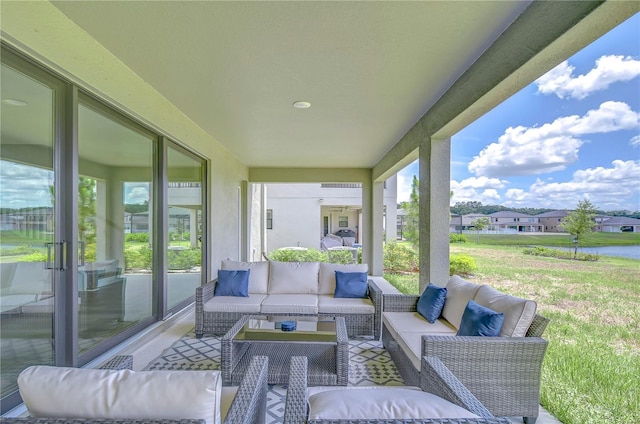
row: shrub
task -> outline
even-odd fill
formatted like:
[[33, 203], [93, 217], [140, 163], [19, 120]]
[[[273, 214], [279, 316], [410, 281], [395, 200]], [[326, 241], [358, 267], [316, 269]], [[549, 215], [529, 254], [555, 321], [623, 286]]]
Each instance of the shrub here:
[[277, 249], [269, 253], [269, 258], [274, 261], [291, 262], [328, 262], [328, 256], [326, 252], [323, 252], [313, 248], [306, 250]]
[[383, 266], [385, 270], [392, 272], [404, 271], [405, 272], [416, 272], [418, 269], [418, 253], [408, 245], [403, 243], [398, 243], [394, 241], [390, 241], [384, 246], [383, 257]]
[[473, 273], [478, 268], [473, 258], [465, 254], [450, 254], [450, 275], [459, 274], [457, 275], [466, 276]]
[[127, 233], [125, 236], [125, 241], [128, 242], [133, 242], [148, 243], [149, 241], [149, 233]]
[[538, 246], [534, 246], [532, 247], [523, 249], [523, 253], [529, 255], [535, 256], [552, 257], [560, 259], [571, 259], [585, 261], [597, 261], [601, 258], [599, 255], [579, 252], [575, 255], [575, 258], [570, 250], [566, 250], [554, 249]]
[[125, 270], [140, 269], [151, 269], [152, 261], [152, 250], [146, 246], [140, 247], [126, 247], [124, 252], [125, 256]]
[[197, 249], [169, 250], [167, 257], [168, 263], [168, 268], [173, 270], [177, 269], [184, 270], [188, 270], [200, 265], [202, 253], [200, 249], [196, 248]]
[[467, 242], [467, 238], [464, 234], [454, 233], [450, 233], [450, 243], [465, 243]]

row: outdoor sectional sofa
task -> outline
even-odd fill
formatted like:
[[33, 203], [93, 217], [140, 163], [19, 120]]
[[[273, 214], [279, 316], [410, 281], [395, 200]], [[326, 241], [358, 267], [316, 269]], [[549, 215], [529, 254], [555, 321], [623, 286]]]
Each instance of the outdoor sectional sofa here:
[[367, 280], [368, 289], [365, 298], [348, 298], [334, 297], [336, 286], [336, 271], [346, 273], [368, 273], [368, 264], [343, 264], [312, 262], [287, 262], [271, 261], [245, 262], [225, 260], [221, 265], [221, 270], [249, 270], [248, 296], [215, 296], [217, 278], [196, 289], [196, 304], [195, 329], [196, 337], [201, 338], [204, 334], [223, 335], [244, 315], [255, 314], [329, 317], [344, 316], [348, 335], [352, 337], [359, 336], [372, 336], [378, 340], [380, 336], [382, 305], [382, 292], [371, 279]]
[[[504, 294], [486, 285], [478, 285], [454, 275], [446, 284], [446, 296], [440, 317], [431, 324], [416, 310], [420, 296], [384, 294], [382, 334], [383, 344], [389, 352], [406, 384], [419, 385], [421, 358], [425, 356], [439, 358], [444, 364], [495, 416], [510, 417], [521, 416], [526, 423], [534, 423], [539, 413], [541, 368], [548, 341], [541, 338], [549, 320], [536, 313], [536, 302]], [[470, 299], [482, 306], [504, 315], [504, 323], [497, 337], [457, 336], [465, 309]]]

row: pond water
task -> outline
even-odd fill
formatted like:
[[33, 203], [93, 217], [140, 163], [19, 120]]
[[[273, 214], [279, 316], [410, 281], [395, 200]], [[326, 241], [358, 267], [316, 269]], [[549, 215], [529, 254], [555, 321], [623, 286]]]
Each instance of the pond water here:
[[[601, 255], [610, 256], [615, 256], [636, 259], [640, 260], [640, 245], [628, 245], [626, 246], [611, 246], [589, 247], [578, 247], [578, 252]], [[574, 248], [548, 247], [552, 249], [557, 249], [572, 250]]]

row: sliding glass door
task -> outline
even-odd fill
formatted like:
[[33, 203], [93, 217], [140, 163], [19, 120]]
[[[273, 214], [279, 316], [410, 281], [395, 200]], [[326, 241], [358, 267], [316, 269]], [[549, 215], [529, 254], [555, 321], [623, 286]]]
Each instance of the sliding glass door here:
[[30, 364], [54, 364], [54, 340], [53, 325], [55, 290], [54, 280], [55, 276], [54, 264], [58, 259], [54, 242], [55, 223], [54, 214], [56, 175], [54, 171], [55, 117], [55, 102], [60, 93], [57, 86], [45, 80], [24, 74], [19, 68], [2, 63], [0, 77], [2, 98], [1, 102], [0, 167], [0, 322], [1, 326], [0, 339], [1, 397], [16, 391], [16, 375]]
[[[150, 234], [153, 227], [153, 215], [149, 207], [151, 199], [155, 137], [129, 121], [87, 98], [82, 95], [78, 109], [78, 235], [80, 256], [78, 262], [78, 303], [79, 348], [81, 353], [122, 332], [153, 315], [153, 266], [150, 243]], [[136, 221], [131, 225], [132, 213], [137, 217]]]
[[32, 365], [82, 366], [154, 322], [189, 304], [205, 278], [203, 271], [203, 242], [206, 238], [205, 190], [206, 161], [160, 134], [35, 64], [1, 44], [0, 205], [0, 414], [21, 403], [15, 379], [22, 370]]

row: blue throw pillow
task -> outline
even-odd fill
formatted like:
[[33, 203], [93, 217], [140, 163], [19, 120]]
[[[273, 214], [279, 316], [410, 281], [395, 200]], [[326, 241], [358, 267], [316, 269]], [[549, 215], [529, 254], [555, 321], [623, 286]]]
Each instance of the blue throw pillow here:
[[447, 289], [442, 287], [437, 286], [431, 283], [430, 282], [419, 298], [417, 305], [417, 312], [425, 318], [429, 322], [433, 324], [440, 316], [445, 303]]
[[248, 297], [248, 287], [250, 270], [218, 270], [218, 280], [214, 292], [214, 296], [227, 296]]
[[494, 337], [498, 336], [502, 327], [504, 320], [504, 314], [492, 310], [478, 304], [471, 299], [464, 310], [459, 330], [458, 329], [457, 336], [487, 336]]
[[336, 281], [336, 288], [334, 294], [334, 298], [366, 298], [368, 294], [368, 274], [365, 272], [347, 272], [335, 271]]

